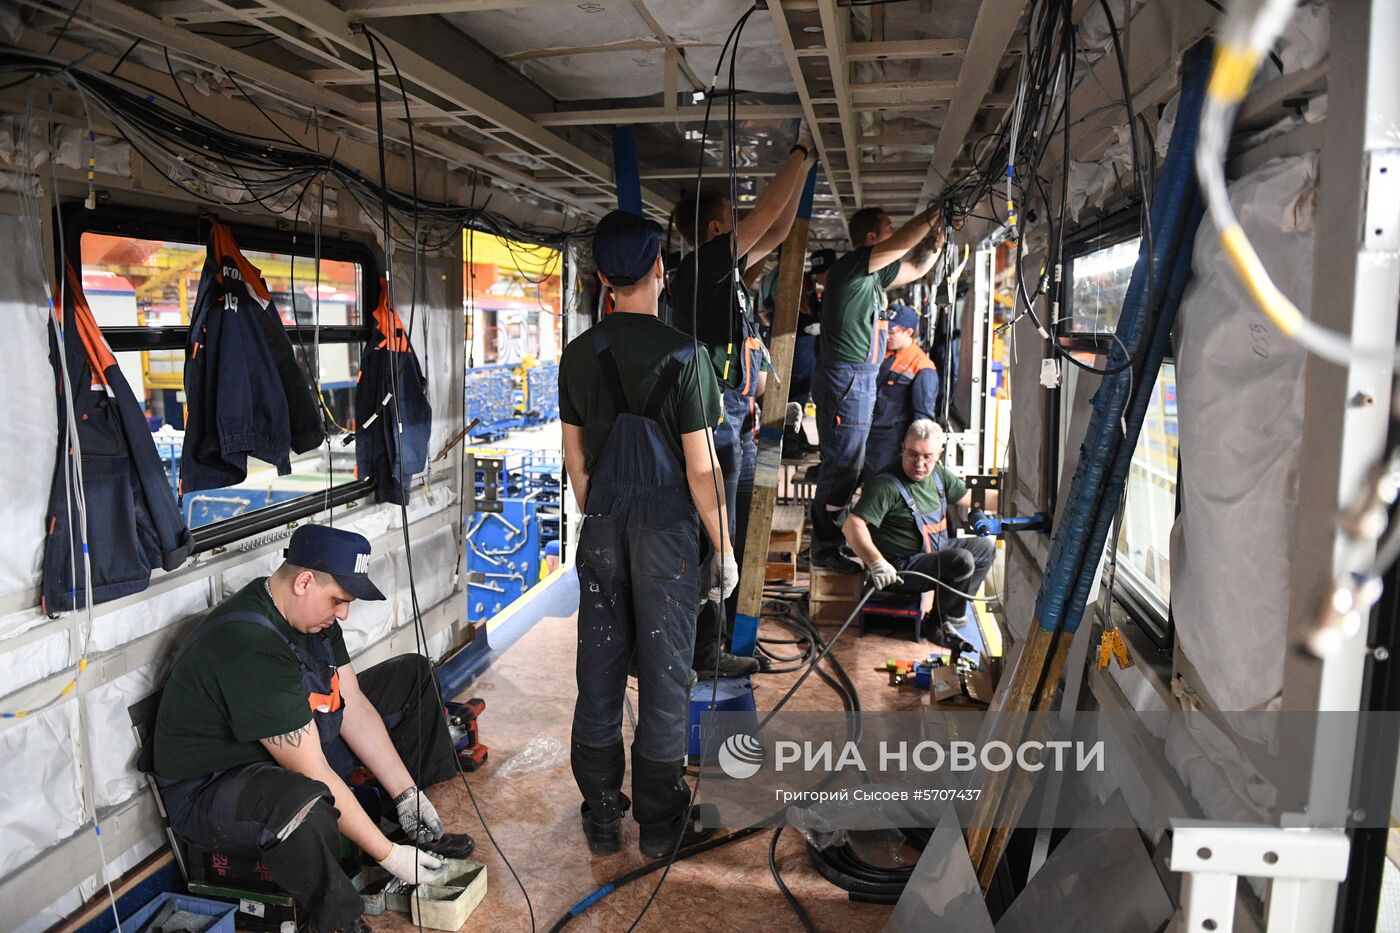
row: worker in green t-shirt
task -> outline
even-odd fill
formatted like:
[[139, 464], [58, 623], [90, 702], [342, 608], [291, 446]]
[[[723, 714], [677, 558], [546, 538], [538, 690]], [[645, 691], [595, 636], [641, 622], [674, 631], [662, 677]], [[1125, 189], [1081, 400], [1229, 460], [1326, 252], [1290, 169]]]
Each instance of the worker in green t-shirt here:
[[[361, 897], [338, 863], [341, 833], [398, 878], [410, 884], [438, 882], [445, 872], [441, 856], [466, 857], [475, 846], [469, 836], [448, 833], [421, 788], [456, 776], [455, 753], [429, 662], [417, 653], [391, 659], [356, 675], [340, 628], [354, 599], [384, 600], [369, 575], [370, 543], [361, 535], [320, 525], [303, 525], [290, 538], [283, 563], [271, 576], [255, 579], [211, 611], [182, 644], [160, 698], [146, 769], [154, 772], [172, 829], [189, 843], [220, 852], [257, 855], [273, 879], [308, 913], [315, 930], [365, 932]], [[344, 778], [363, 766], [393, 803], [404, 841], [392, 842], [358, 802]]]
[[[576, 673], [578, 693], [571, 733], [571, 765], [582, 796], [582, 824], [591, 851], [604, 855], [620, 849], [622, 815], [631, 807], [640, 828], [640, 850], [656, 859], [711, 836], [718, 823], [714, 805], [690, 806], [690, 791], [684, 780], [696, 614], [704, 597], [719, 602], [738, 585], [738, 568], [729, 536], [713, 431], [723, 408], [712, 365], [696, 353], [694, 341], [657, 319], [658, 299], [664, 285], [659, 224], [616, 210], [600, 220], [591, 245], [600, 280], [616, 296], [614, 312], [566, 345], [559, 365], [559, 393], [565, 465], [578, 506], [585, 515], [575, 559], [580, 592]], [[632, 748], [632, 801], [621, 792], [625, 767], [622, 720], [630, 662], [636, 655], [638, 709]]]
[[[967, 508], [972, 497], [963, 481], [940, 463], [945, 439], [943, 430], [932, 420], [918, 419], [910, 425], [903, 439], [898, 466], [868, 481], [842, 529], [847, 542], [866, 567], [875, 587], [916, 594], [937, 588], [935, 612], [944, 624], [963, 621], [969, 595], [975, 595], [995, 558], [995, 541], [985, 537], [948, 537], [950, 503]], [[973, 509], [969, 524], [985, 516]], [[910, 570], [924, 576], [899, 575]]]
[[[815, 145], [805, 126], [787, 159], [741, 218], [719, 183], [680, 200], [675, 209], [675, 222], [691, 250], [681, 261], [669, 287], [675, 328], [699, 340], [712, 361], [723, 392], [725, 423], [716, 430], [716, 442], [725, 483], [726, 503], [737, 560], [742, 564], [757, 456], [755, 399], [762, 393], [765, 350], [756, 322], [753, 297], [743, 279], [785, 240], [795, 218], [805, 181], [815, 158]], [[759, 663], [752, 657], [739, 658], [729, 653], [734, 602], [720, 612], [718, 606], [703, 606], [697, 626], [695, 668], [701, 676], [740, 676], [758, 671]]]
[[931, 271], [943, 237], [941, 209], [936, 206], [917, 215], [896, 231], [888, 214], [877, 208], [863, 208], [853, 213], [847, 227], [854, 250], [837, 260], [828, 271], [820, 312], [820, 351], [812, 384], [821, 456], [812, 507], [813, 537], [810, 554], [811, 566], [840, 572], [860, 573], [860, 565], [839, 552], [842, 541], [839, 520], [855, 492], [863, 466], [865, 448], [875, 402], [877, 370], [885, 354], [886, 321], [882, 319], [886, 289], [914, 282]]

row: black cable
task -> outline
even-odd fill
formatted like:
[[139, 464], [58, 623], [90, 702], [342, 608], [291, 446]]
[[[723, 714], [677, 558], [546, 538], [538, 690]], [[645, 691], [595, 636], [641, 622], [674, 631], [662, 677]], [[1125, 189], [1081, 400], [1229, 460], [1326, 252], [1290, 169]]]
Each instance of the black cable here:
[[115, 75], [117, 71], [120, 67], [137, 47], [144, 41], [144, 37], [137, 37], [120, 57], [108, 73], [110, 75]]
[[801, 904], [785, 883], [778, 867], [776, 856], [778, 842], [787, 826], [781, 826], [774, 830], [768, 849], [768, 863], [771, 875], [783, 896], [796, 915], [804, 930], [808, 933], [815, 933], [815, 929], [808, 914]]

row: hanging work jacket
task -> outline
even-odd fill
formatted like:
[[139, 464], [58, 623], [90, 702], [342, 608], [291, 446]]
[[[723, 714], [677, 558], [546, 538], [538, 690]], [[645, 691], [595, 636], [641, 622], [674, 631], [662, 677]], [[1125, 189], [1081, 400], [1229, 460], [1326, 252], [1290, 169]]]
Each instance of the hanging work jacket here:
[[[81, 282], [70, 264], [67, 268], [62, 338], [50, 322], [50, 359], [58, 389], [58, 455], [52, 488], [44, 550], [42, 606], [50, 614], [86, 606], [84, 571], [80, 540], [81, 516], [76, 499], [80, 484], [86, 504], [88, 555], [92, 571], [93, 603], [101, 603], [145, 590], [153, 567], [174, 570], [183, 564], [192, 550], [191, 537], [180, 512], [142, 410], [97, 325], [82, 291]], [[70, 455], [60, 352], [67, 367], [81, 458], [75, 465]]]
[[[433, 414], [427, 396], [427, 382], [402, 321], [389, 303], [386, 281], [381, 276], [379, 304], [373, 313], [371, 333], [362, 358], [355, 392], [356, 432], [356, 456], [359, 477], [374, 477], [377, 502], [407, 504], [409, 481], [426, 467]], [[394, 418], [402, 424], [401, 438]]]
[[259, 270], [241, 254], [227, 225], [212, 220], [206, 261], [200, 280], [187, 342], [184, 381], [187, 402], [186, 429], [180, 475], [180, 493], [234, 486], [246, 479], [249, 455], [274, 466], [282, 476], [291, 472], [290, 452], [304, 453], [322, 444], [324, 433], [317, 396], [296, 357], [279, 312]]

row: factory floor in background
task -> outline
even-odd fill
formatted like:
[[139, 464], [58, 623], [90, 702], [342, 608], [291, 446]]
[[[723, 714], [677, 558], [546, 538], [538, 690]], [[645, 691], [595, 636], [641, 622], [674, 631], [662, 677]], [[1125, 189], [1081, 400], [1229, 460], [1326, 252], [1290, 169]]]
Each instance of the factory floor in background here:
[[[490, 749], [487, 764], [470, 776], [472, 789], [494, 835], [529, 892], [536, 930], [546, 931], [567, 909], [603, 884], [647, 862], [637, 848], [637, 823], [625, 820], [622, 852], [609, 856], [590, 856], [580, 828], [579, 798], [567, 756], [575, 692], [575, 616], [542, 619], [459, 698], [481, 697], [487, 705], [480, 719], [480, 741]], [[800, 924], [775, 885], [766, 862], [772, 831], [766, 831], [674, 865], [638, 930], [801, 930]], [[489, 891], [463, 929], [473, 931], [520, 931], [532, 928], [523, 896], [484, 831], [461, 782], [440, 784], [428, 793], [450, 830], [469, 832], [477, 841], [476, 858], [488, 865]], [[889, 906], [853, 903], [811, 867], [800, 834], [790, 829], [781, 838], [776, 858], [784, 880], [821, 930], [879, 930], [893, 909]], [[889, 657], [921, 657], [933, 649], [933, 643], [872, 632], [858, 639], [854, 622], [833, 649], [857, 688], [864, 710], [917, 709], [927, 691], [889, 686], [886, 675], [873, 670]], [[571, 931], [625, 931], [639, 915], [659, 876], [653, 873], [609, 894], [568, 925]], [[511, 777], [512, 761], [540, 737], [554, 740], [563, 754], [542, 769]], [[840, 710], [840, 698], [816, 677], [810, 677], [790, 702], [787, 709]], [[755, 675], [758, 709], [770, 708], [799, 675]], [[388, 914], [366, 919], [375, 931], [406, 933], [418, 929], [406, 915]], [[789, 634], [774, 623], [765, 623], [763, 634], [781, 638]], [[823, 637], [832, 638], [836, 626], [820, 625]], [[913, 862], [919, 853], [906, 847], [902, 854]]]

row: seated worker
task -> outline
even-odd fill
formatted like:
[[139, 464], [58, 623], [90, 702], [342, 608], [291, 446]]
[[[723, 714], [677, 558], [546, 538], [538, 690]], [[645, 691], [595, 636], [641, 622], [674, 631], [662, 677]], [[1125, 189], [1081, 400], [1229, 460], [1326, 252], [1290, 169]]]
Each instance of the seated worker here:
[[894, 304], [889, 324], [887, 353], [877, 372], [877, 391], [861, 477], [864, 484], [877, 474], [897, 468], [901, 442], [909, 425], [919, 419], [934, 420], [934, 408], [939, 386], [939, 377], [935, 365], [917, 342], [918, 312], [906, 304]]
[[[716, 433], [731, 535], [741, 565], [758, 448], [754, 437], [757, 415], [754, 399], [762, 393], [763, 345], [753, 316], [751, 295], [741, 279], [784, 241], [794, 221], [806, 178], [816, 153], [810, 133], [804, 128], [784, 164], [759, 194], [752, 207], [736, 223], [731, 202], [719, 184], [682, 199], [675, 209], [676, 225], [692, 250], [683, 258], [670, 285], [674, 326], [703, 343], [722, 387], [724, 424]], [[736, 676], [756, 672], [759, 663], [754, 658], [737, 658], [728, 652], [734, 606], [723, 609], [705, 604], [698, 619], [695, 670], [702, 676]]]
[[[410, 883], [435, 882], [444, 874], [441, 854], [464, 858], [474, 847], [470, 837], [445, 835], [442, 821], [421, 788], [456, 776], [455, 753], [429, 662], [417, 653], [391, 659], [357, 674], [350, 662], [340, 625], [355, 599], [385, 599], [367, 575], [371, 546], [363, 536], [318, 524], [298, 527], [284, 552], [285, 561], [271, 576], [255, 579], [210, 612], [182, 644], [161, 697], [153, 739], [154, 770], [172, 828], [184, 839], [199, 846], [259, 855], [270, 876], [309, 914], [314, 930], [365, 933], [361, 897], [338, 863], [341, 833], [396, 877]], [[408, 841], [392, 843], [361, 806], [343, 778], [361, 765], [371, 771], [393, 804]]]
[[[865, 485], [842, 529], [848, 544], [868, 569], [876, 588], [917, 594], [936, 588], [935, 612], [944, 624], [962, 622], [968, 601], [962, 594], [975, 595], [995, 557], [995, 541], [981, 537], [948, 537], [949, 502], [965, 508], [972, 498], [964, 482], [939, 462], [944, 444], [944, 431], [933, 421], [922, 419], [912, 422], [904, 437], [899, 465], [895, 469], [878, 475]], [[911, 575], [900, 578], [900, 571], [909, 570], [930, 576], [945, 585]], [[935, 637], [942, 625], [924, 628], [924, 637]], [[974, 522], [981, 513], [971, 512]]]
[[[618, 210], [599, 221], [592, 243], [600, 280], [615, 293], [615, 311], [564, 347], [559, 366], [559, 395], [565, 464], [583, 519], [576, 560], [580, 594], [576, 672], [578, 692], [571, 734], [571, 769], [583, 797], [581, 822], [591, 851], [608, 854], [620, 849], [622, 816], [634, 801], [642, 853], [657, 859], [711, 836], [717, 823], [713, 806], [692, 807], [684, 773], [689, 727], [690, 680], [696, 613], [703, 597], [719, 601], [738, 585], [738, 568], [728, 534], [713, 428], [722, 404], [713, 368], [686, 336], [657, 319], [658, 299], [664, 286], [659, 224]], [[629, 665], [635, 653], [638, 682], [637, 722], [631, 747], [633, 802], [621, 792], [625, 768], [622, 721]], [[707, 593], [702, 587], [702, 548], [710, 551]]]
[[[896, 232], [888, 215], [878, 208], [863, 208], [853, 213], [847, 227], [854, 250], [842, 257], [828, 270], [820, 316], [821, 346], [812, 386], [821, 456], [812, 507], [811, 566], [848, 573], [862, 572], [859, 564], [840, 553], [842, 539], [838, 521], [853, 496], [862, 470], [875, 399], [877, 369], [885, 356], [886, 323], [882, 318], [885, 290], [915, 281], [930, 272], [942, 241], [943, 225], [940, 208], [935, 206], [914, 217]], [[926, 238], [931, 241], [906, 259]]]

